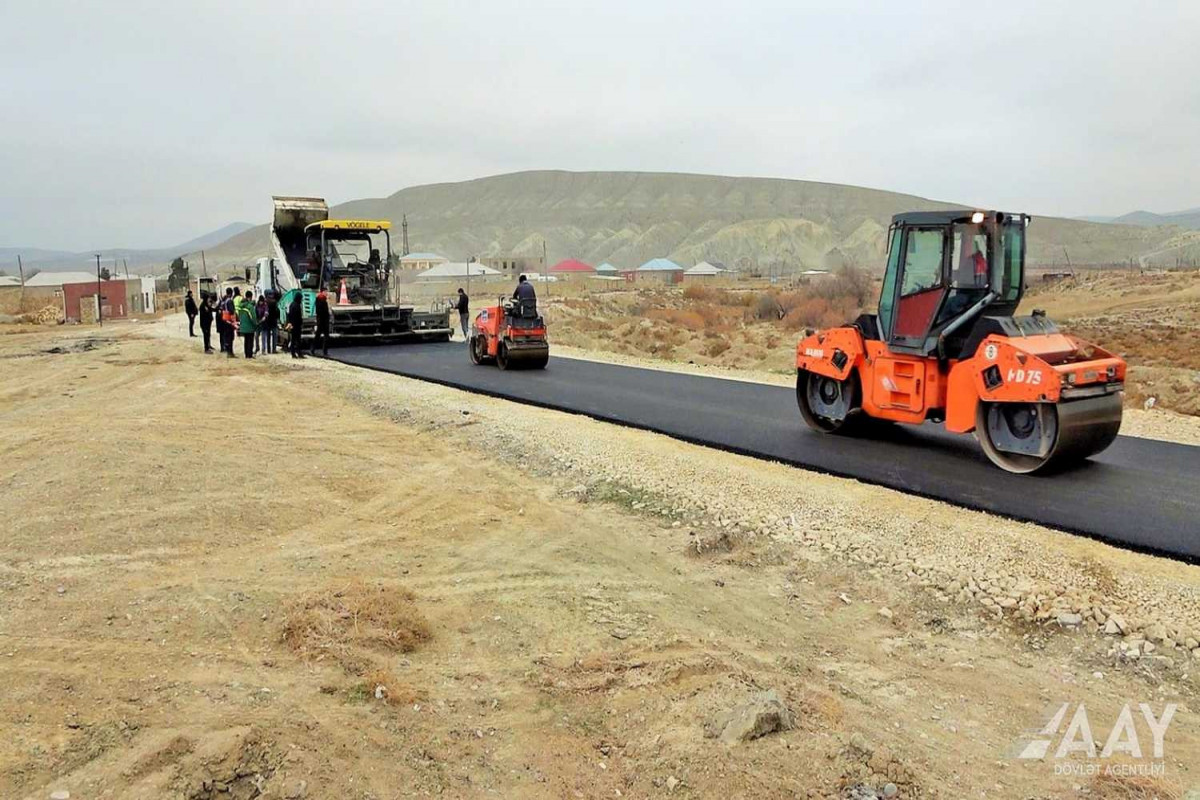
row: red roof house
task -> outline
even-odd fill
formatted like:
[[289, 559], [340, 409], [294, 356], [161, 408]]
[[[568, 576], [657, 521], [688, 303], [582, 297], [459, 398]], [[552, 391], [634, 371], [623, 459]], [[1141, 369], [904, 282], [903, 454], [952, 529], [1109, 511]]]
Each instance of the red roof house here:
[[595, 267], [575, 259], [566, 259], [556, 264], [548, 270], [552, 273], [595, 273]]

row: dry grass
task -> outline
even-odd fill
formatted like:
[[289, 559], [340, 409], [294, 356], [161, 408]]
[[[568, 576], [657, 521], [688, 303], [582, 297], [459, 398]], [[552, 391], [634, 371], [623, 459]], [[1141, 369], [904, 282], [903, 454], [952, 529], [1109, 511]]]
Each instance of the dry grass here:
[[388, 705], [397, 706], [410, 705], [428, 700], [428, 693], [398, 679], [389, 671], [381, 668], [377, 668], [369, 672], [364, 678], [360, 686], [361, 690], [367, 698], [381, 701]]
[[553, 340], [584, 349], [604, 350], [658, 359], [751, 369], [789, 371], [794, 357], [792, 349], [798, 330], [807, 327], [829, 327], [846, 323], [875, 301], [875, 281], [865, 271], [849, 268], [832, 275], [814, 279], [797, 279], [785, 288], [758, 281], [685, 284], [681, 287], [653, 285], [623, 287], [618, 291], [589, 291], [573, 287], [571, 295], [560, 296], [550, 317]]
[[1153, 397], [1157, 407], [1200, 416], [1200, 272], [1109, 272], [1081, 274], [1077, 279], [1033, 285], [1021, 310], [1024, 314], [1035, 308], [1043, 308], [1064, 330], [1124, 357], [1130, 366], [1126, 384], [1126, 404], [1138, 407]]
[[[1160, 778], [1151, 776], [1129, 775], [1102, 772], [1092, 780], [1090, 797], [1100, 800], [1179, 800], [1182, 796], [1180, 791]], [[1122, 764], [1113, 764], [1109, 766], [1119, 772]]]
[[334, 658], [350, 672], [361, 674], [372, 666], [368, 651], [410, 652], [432, 637], [431, 627], [416, 605], [414, 595], [405, 589], [369, 585], [356, 581], [345, 585], [306, 594], [293, 603], [286, 614], [282, 632], [282, 640], [304, 658], [315, 660]]

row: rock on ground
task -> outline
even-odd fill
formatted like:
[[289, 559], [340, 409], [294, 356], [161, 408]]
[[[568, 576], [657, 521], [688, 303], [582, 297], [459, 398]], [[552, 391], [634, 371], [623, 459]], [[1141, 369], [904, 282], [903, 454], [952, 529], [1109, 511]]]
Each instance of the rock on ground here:
[[734, 744], [755, 739], [777, 731], [790, 730], [794, 725], [794, 717], [774, 689], [758, 694], [748, 702], [720, 714], [706, 725], [706, 734], [711, 738], [718, 738], [728, 744]]

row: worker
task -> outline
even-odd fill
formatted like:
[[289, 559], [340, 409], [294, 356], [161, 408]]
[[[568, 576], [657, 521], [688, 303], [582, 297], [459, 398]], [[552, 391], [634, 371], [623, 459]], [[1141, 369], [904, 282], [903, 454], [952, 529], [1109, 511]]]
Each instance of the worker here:
[[248, 291], [237, 305], [238, 333], [242, 338], [244, 343], [244, 357], [250, 359], [254, 357], [254, 340], [257, 327], [256, 309], [252, 292]]
[[214, 321], [216, 326], [220, 351], [224, 352], [225, 335], [224, 330], [223, 308], [225, 296], [216, 296], [214, 304]]
[[223, 299], [218, 307], [220, 325], [219, 332], [221, 351], [226, 353], [227, 357], [234, 357], [233, 349], [234, 323], [234, 288], [227, 288]]
[[214, 351], [211, 347], [211, 332], [214, 316], [214, 309], [212, 297], [207, 293], [203, 293], [198, 312], [203, 339], [204, 349], [204, 354], [210, 354]]
[[317, 295], [314, 307], [316, 319], [316, 334], [312, 343], [311, 351], [315, 355], [318, 339], [322, 343], [322, 355], [327, 357], [331, 324], [331, 314], [326, 292], [322, 289]]
[[259, 294], [255, 307], [256, 329], [254, 348], [255, 354], [266, 351], [266, 322], [268, 314], [268, 306], [266, 292]]
[[277, 350], [279, 321], [280, 315], [277, 292], [270, 292], [266, 305], [266, 316], [264, 324], [264, 349], [269, 354], [275, 354]]
[[974, 251], [971, 258], [973, 263], [973, 268], [975, 279], [975, 285], [981, 287], [987, 285], [988, 281], [987, 259], [981, 251], [978, 242], [974, 246]]
[[457, 291], [458, 296], [455, 307], [458, 312], [462, 332], [465, 340], [467, 337], [469, 310], [469, 297], [460, 286]]
[[303, 314], [302, 293], [296, 291], [286, 313], [286, 325], [289, 332], [289, 350], [292, 358], [304, 358], [301, 348], [301, 341]]
[[185, 312], [188, 318], [189, 332], [189, 337], [195, 337], [194, 326], [195, 320], [198, 314], [197, 306], [191, 290], [186, 291], [185, 304]]
[[536, 315], [536, 295], [534, 287], [527, 279], [527, 275], [521, 274], [518, 279], [518, 283], [511, 298], [518, 300], [520, 305], [522, 314], [531, 316]]

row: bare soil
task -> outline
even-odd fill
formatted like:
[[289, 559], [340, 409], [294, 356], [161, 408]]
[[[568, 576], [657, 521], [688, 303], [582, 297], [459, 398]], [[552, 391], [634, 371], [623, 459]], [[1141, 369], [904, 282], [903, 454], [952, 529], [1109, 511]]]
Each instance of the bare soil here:
[[[1131, 663], [1112, 659], [1102, 637], [997, 619], [976, 605], [954, 603], [906, 577], [830, 556], [823, 548], [647, 513], [655, 498], [607, 481], [578, 492], [569, 468], [557, 469], [492, 421], [516, 417], [547, 438], [610, 435], [599, 424], [328, 364], [205, 357], [187, 340], [145, 338], [129, 325], [96, 330], [26, 332], [0, 339], [0, 484], [6, 521], [0, 583], [0, 797], [44, 798], [63, 788], [74, 798], [646, 797], [844, 797], [893, 784], [899, 797], [1175, 797], [1200, 782], [1197, 678], [1188, 656]], [[1012, 756], [1061, 702], [1084, 703], [1103, 736], [1125, 702], [1180, 703], [1167, 739], [1166, 775], [1143, 786], [1055, 773], [1052, 761], [1019, 761]], [[770, 465], [752, 468], [806, 496], [828, 492], [939, 529], [978, 519], [935, 503]], [[733, 746], [705, 736], [705, 723], [766, 688], [776, 690], [796, 716], [796, 728]], [[620, 442], [730, 475], [747, 474], [746, 460], [623, 429]], [[1100, 544], [1072, 539], [1072, 549], [1100, 575], [1115, 561]], [[1200, 585], [1195, 569], [1163, 561], [1162, 579]], [[1138, 555], [1121, 561], [1135, 574], [1157, 570], [1155, 559]], [[870, 534], [838, 510], [845, 535]]]
[[1191, 416], [1200, 416], [1200, 270], [1144, 272], [1080, 272], [1076, 278], [1036, 287], [1027, 297], [1025, 308], [1041, 307], [1068, 331], [1124, 356], [1130, 365], [1126, 393], [1128, 406], [1167, 409]]

